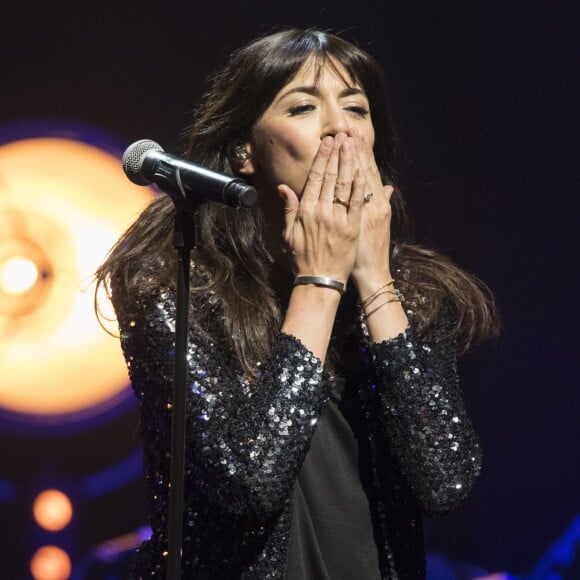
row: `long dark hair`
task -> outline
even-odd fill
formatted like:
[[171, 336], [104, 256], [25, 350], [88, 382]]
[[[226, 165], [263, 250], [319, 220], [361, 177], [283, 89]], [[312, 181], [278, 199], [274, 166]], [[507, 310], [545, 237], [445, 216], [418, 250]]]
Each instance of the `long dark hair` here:
[[[369, 101], [375, 134], [374, 154], [384, 182], [392, 184], [395, 190], [391, 199], [393, 214], [391, 231], [392, 271], [412, 310], [421, 331], [429, 328], [444, 305], [453, 309], [460, 349], [464, 350], [497, 329], [497, 320], [491, 294], [483, 284], [438, 253], [411, 243], [408, 213], [399, 189], [396, 162], [398, 141], [392, 116], [386, 80], [378, 63], [365, 51], [335, 35], [320, 31], [291, 29], [265, 36], [234, 52], [224, 67], [209, 79], [209, 86], [188, 132], [187, 159], [226, 174], [235, 175], [231, 154], [235, 146], [248, 140], [254, 125], [278, 93], [297, 73], [308, 58], [315, 57], [321, 69], [326, 63], [341, 65], [353, 81], [363, 87]], [[222, 336], [248, 372], [268, 354], [272, 335], [280, 327], [281, 307], [269, 281], [271, 259], [262, 239], [262, 216], [259, 209], [234, 209], [206, 201], [194, 212], [197, 241], [192, 260], [199, 274], [192, 290], [193, 295], [210, 293], [223, 310]], [[159, 287], [172, 287], [173, 247], [171, 243], [174, 211], [173, 204], [167, 196], [159, 196], [142, 214], [116, 244], [96, 274], [97, 284], [111, 289], [118, 303]]]

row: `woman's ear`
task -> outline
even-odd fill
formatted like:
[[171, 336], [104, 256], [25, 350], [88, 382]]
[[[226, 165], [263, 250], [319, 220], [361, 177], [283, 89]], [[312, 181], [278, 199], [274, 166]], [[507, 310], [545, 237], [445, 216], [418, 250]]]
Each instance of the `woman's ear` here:
[[247, 176], [255, 174], [256, 169], [254, 160], [252, 156], [252, 148], [250, 142], [236, 144], [232, 149], [232, 153], [230, 159], [233, 170], [240, 174]]

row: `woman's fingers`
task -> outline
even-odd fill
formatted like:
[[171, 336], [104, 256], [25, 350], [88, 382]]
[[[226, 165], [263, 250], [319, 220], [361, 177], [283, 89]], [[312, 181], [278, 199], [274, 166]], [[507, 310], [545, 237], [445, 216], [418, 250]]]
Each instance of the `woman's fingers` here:
[[364, 138], [354, 129], [351, 134], [355, 141], [358, 166], [364, 173], [365, 177], [364, 189], [360, 220], [361, 226], [357, 247], [356, 259], [351, 275], [357, 285], [369, 280], [387, 275], [390, 271], [390, 234], [391, 212], [390, 200], [393, 192], [393, 187], [389, 185], [383, 186], [381, 175], [375, 160], [372, 143], [368, 138]]
[[322, 185], [323, 184], [328, 163], [334, 150], [334, 137], [328, 136], [322, 140], [308, 175], [305, 187], [303, 192], [301, 201], [307, 205], [315, 205], [320, 197]]
[[333, 146], [324, 173], [318, 201], [321, 202], [323, 210], [331, 207], [331, 204], [334, 198], [339, 168], [339, 158], [341, 146], [342, 143], [347, 136], [343, 134], [335, 135]]
[[389, 271], [390, 200], [393, 190], [392, 186], [383, 186], [370, 141], [364, 139], [358, 131], [353, 130], [324, 138], [314, 159], [301, 197], [285, 185], [279, 187], [280, 195], [285, 199], [286, 223], [285, 237], [292, 249], [297, 271], [312, 274], [333, 276], [337, 279], [345, 279], [352, 275], [354, 280]]
[[284, 184], [278, 185], [278, 192], [280, 196], [284, 203], [284, 208], [287, 224], [289, 220], [293, 224], [300, 203], [299, 199], [295, 192], [291, 188]]
[[334, 187], [330, 201], [333, 202], [335, 210], [340, 210], [341, 215], [345, 215], [345, 209], [348, 209], [351, 197], [354, 168], [354, 143], [352, 137], [348, 137], [344, 134], [337, 136], [337, 141], [341, 136], [340, 143], [340, 153], [337, 178], [335, 182]]
[[378, 195], [382, 186], [382, 181], [379, 169], [378, 169], [374, 155], [373, 146], [368, 136], [364, 136], [354, 127], [350, 132], [354, 140], [355, 146], [355, 152], [357, 164], [365, 173], [367, 182], [368, 193], [372, 192], [374, 195]]
[[354, 173], [354, 178], [352, 188], [352, 193], [350, 199], [350, 205], [348, 215], [348, 219], [349, 223], [354, 224], [360, 223], [362, 209], [365, 202], [364, 198], [365, 194], [366, 179], [364, 171], [358, 167]]
[[285, 241], [289, 246], [293, 246], [296, 242], [294, 234], [294, 228], [296, 221], [300, 202], [297, 195], [291, 188], [284, 184], [280, 184], [277, 189], [280, 196], [284, 203], [285, 221], [283, 235]]

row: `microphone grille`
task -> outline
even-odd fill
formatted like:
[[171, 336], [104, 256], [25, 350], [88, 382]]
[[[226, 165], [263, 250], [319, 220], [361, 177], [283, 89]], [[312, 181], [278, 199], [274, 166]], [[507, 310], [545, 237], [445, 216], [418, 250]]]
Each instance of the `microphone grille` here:
[[153, 183], [142, 174], [142, 170], [143, 164], [146, 154], [152, 151], [157, 151], [164, 152], [163, 148], [157, 143], [151, 140], [143, 139], [132, 143], [125, 151], [122, 157], [122, 167], [129, 180], [138, 185], [148, 185]]

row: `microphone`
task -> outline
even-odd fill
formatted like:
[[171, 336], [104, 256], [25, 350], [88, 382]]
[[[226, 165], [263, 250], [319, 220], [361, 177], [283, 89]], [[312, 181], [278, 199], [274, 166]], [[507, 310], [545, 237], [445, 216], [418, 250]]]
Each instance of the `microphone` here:
[[142, 139], [131, 144], [125, 151], [122, 157], [123, 169], [129, 180], [138, 185], [148, 185], [155, 183], [160, 189], [171, 197], [176, 205], [193, 207], [200, 199], [217, 202], [233, 207], [251, 207], [255, 205], [258, 195], [256, 189], [239, 178], [221, 174], [164, 152], [161, 146], [152, 140]]

